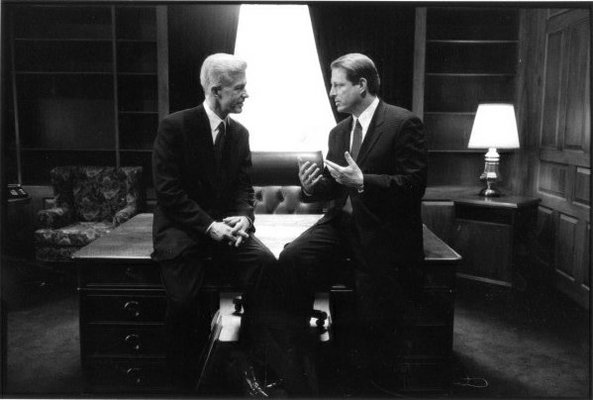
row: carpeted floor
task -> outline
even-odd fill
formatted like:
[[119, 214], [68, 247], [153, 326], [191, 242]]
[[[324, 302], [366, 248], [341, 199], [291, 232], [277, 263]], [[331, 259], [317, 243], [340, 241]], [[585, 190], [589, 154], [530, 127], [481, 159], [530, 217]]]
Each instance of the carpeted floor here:
[[[459, 288], [456, 305], [454, 347], [457, 375], [477, 379], [457, 380], [451, 396], [464, 398], [559, 397], [582, 398], [590, 397], [590, 327], [589, 314], [561, 296], [550, 293], [536, 293], [513, 295], [507, 292], [463, 283]], [[3, 292], [13, 297], [8, 301], [7, 376], [5, 397], [75, 397], [80, 396], [81, 376], [79, 355], [78, 306], [74, 282], [68, 282], [40, 285], [41, 280], [26, 282], [12, 282], [13, 287]]]
[[470, 377], [486, 378], [489, 387], [481, 389], [457, 386], [456, 394], [463, 396], [515, 398], [520, 397], [557, 397], [590, 398], [591, 373], [589, 360], [591, 343], [589, 314], [561, 295], [544, 291], [532, 293], [525, 293], [513, 296], [506, 291], [495, 290], [479, 285], [461, 284], [456, 305], [454, 350], [459, 363]]

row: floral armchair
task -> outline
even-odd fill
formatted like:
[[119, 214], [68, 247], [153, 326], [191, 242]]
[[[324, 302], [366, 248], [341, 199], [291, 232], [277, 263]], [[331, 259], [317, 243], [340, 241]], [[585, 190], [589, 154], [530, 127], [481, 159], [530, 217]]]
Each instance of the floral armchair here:
[[132, 217], [139, 212], [144, 197], [141, 189], [142, 167], [124, 167], [120, 168], [96, 166], [61, 166], [50, 170], [51, 181], [54, 189], [53, 207], [38, 212], [38, 224], [40, 228], [34, 233], [36, 257], [38, 261], [49, 262], [69, 261], [73, 253]]

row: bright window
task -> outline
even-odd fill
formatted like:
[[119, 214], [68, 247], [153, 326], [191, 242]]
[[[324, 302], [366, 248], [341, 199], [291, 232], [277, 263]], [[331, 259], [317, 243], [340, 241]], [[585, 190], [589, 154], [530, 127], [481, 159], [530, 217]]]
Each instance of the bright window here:
[[307, 5], [241, 5], [236, 43], [235, 54], [247, 61], [247, 90], [250, 96], [247, 100], [242, 113], [231, 116], [246, 126], [250, 132], [251, 149], [255, 151], [280, 151], [321, 150], [326, 154], [328, 133], [335, 124], [323, 78], [315, 44], [309, 11]]

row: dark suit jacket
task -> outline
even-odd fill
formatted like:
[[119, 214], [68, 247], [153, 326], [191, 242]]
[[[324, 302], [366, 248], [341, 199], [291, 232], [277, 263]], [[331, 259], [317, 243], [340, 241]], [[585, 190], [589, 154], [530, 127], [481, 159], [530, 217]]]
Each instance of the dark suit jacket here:
[[231, 215], [241, 215], [254, 219], [254, 192], [249, 175], [251, 160], [248, 131], [239, 123], [229, 118], [223, 152], [223, 177], [217, 177], [213, 143], [209, 121], [203, 105], [194, 108], [180, 111], [167, 116], [160, 124], [153, 148], [153, 174], [157, 205], [154, 215], [153, 230], [154, 260], [159, 261], [174, 258], [190, 248], [200, 248], [209, 239], [204, 232], [212, 222]]
[[[358, 241], [355, 251], [371, 270], [392, 270], [396, 268], [415, 268], [421, 265], [424, 257], [421, 212], [421, 200], [425, 191], [426, 179], [427, 154], [424, 144], [423, 124], [414, 114], [407, 110], [380, 101], [369, 126], [356, 161], [364, 175], [364, 192], [360, 193], [355, 189], [348, 189], [334, 180], [325, 167], [323, 178], [314, 188], [309, 200], [333, 200], [333, 204], [319, 223], [331, 222], [340, 213], [346, 197], [350, 195], [353, 209], [352, 218]], [[330, 133], [327, 159], [343, 166], [347, 165], [344, 156], [350, 145], [350, 134], [353, 118], [349, 117], [338, 124]]]

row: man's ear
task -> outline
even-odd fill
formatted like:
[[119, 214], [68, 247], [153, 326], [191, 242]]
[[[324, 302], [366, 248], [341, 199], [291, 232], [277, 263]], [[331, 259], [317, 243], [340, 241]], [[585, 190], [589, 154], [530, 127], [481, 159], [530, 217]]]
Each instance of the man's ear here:
[[210, 90], [210, 92], [213, 97], [217, 97], [221, 88], [220, 86], [212, 86]]
[[367, 82], [366, 78], [360, 78], [359, 83], [361, 90], [360, 92], [362, 96], [366, 95], [368, 91], [368, 80]]

